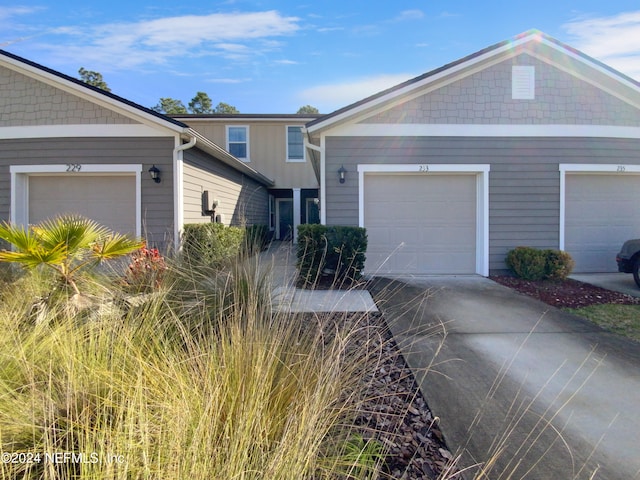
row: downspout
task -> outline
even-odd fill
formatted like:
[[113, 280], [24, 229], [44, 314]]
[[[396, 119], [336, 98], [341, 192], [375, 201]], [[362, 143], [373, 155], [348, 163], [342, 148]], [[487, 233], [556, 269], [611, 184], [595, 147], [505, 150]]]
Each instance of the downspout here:
[[320, 154], [320, 164], [317, 172], [316, 173], [317, 179], [320, 186], [320, 191], [319, 195], [320, 199], [320, 218], [322, 224], [326, 224], [326, 207], [325, 192], [326, 188], [325, 184], [324, 165], [324, 152], [322, 148], [310, 142], [310, 136], [308, 130], [303, 126], [301, 130], [304, 135], [304, 147]]
[[183, 179], [184, 175], [183, 152], [188, 149], [193, 148], [196, 144], [197, 140], [195, 136], [191, 136], [187, 143], [181, 144], [181, 135], [176, 136], [176, 144], [173, 155], [174, 159], [174, 247], [176, 252], [179, 252], [181, 248], [181, 233], [184, 223], [184, 204]]

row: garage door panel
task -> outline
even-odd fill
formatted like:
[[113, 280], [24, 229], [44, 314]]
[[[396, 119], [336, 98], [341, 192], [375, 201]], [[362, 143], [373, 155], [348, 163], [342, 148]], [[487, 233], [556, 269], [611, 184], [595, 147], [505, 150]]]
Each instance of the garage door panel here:
[[134, 176], [106, 176], [98, 175], [90, 176], [86, 175], [60, 176], [50, 175], [48, 176], [30, 176], [29, 181], [29, 223], [33, 224], [64, 214], [78, 214], [89, 218], [115, 231], [128, 234], [134, 235], [136, 231], [136, 181]]
[[380, 273], [401, 274], [405, 273], [448, 274], [474, 273], [476, 260], [476, 175], [431, 175], [373, 174], [364, 176], [364, 218], [368, 236], [366, 271], [371, 274]]
[[630, 238], [640, 238], [640, 175], [582, 174], [567, 174], [565, 181], [566, 190], [565, 211], [565, 250], [571, 254], [576, 264], [575, 272], [617, 272], [615, 256], [624, 241]]

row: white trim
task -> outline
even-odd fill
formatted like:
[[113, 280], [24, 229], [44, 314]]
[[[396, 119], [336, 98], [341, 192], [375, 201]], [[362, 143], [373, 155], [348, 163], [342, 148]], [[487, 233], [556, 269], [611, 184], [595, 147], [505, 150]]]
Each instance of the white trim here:
[[298, 226], [300, 225], [301, 215], [301, 188], [292, 188], [293, 200], [293, 233], [292, 231], [293, 239], [292, 237], [293, 243], [297, 243]]
[[[286, 150], [286, 163], [302, 163], [306, 162], [306, 148], [303, 127], [302, 125], [285, 125]], [[291, 127], [299, 128], [301, 133], [303, 142], [302, 143], [302, 159], [294, 159], [290, 158], [289, 153], [289, 128], [293, 128]]]
[[357, 166], [358, 176], [359, 227], [364, 227], [364, 182], [366, 174], [401, 174], [412, 173], [416, 175], [461, 174], [475, 174], [477, 179], [476, 188], [477, 197], [476, 206], [476, 275], [489, 276], [489, 183], [488, 174], [490, 170], [490, 164], [392, 164], [360, 164]]
[[[136, 200], [135, 211], [136, 222], [135, 229], [135, 235], [139, 237], [141, 233], [142, 218], [141, 213], [141, 182], [142, 164], [54, 164], [50, 165], [10, 165], [11, 189], [10, 219], [13, 224], [28, 225], [29, 198], [29, 176], [67, 175], [72, 176], [96, 176], [135, 175], [136, 190], [135, 195]], [[79, 171], [69, 171], [73, 166], [80, 167]]]
[[89, 124], [80, 124], [78, 125], [54, 125], [22, 126], [0, 127], [0, 139], [42, 138], [79, 137], [166, 137], [168, 133], [143, 124], [111, 124], [107, 125]]
[[230, 142], [229, 137], [229, 128], [244, 128], [246, 132], [246, 157], [236, 157], [234, 154], [234, 157], [243, 162], [247, 163], [251, 161], [250, 146], [250, 126], [248, 125], [235, 124], [225, 125], [226, 145], [225, 143], [227, 152], [231, 153], [229, 146], [230, 146], [230, 143], [241, 143], [239, 142]]
[[326, 178], [327, 174], [326, 169], [326, 135], [321, 133], [320, 142], [320, 223], [325, 226], [327, 222], [326, 213]]
[[640, 165], [618, 164], [559, 164], [560, 178], [559, 236], [559, 250], [565, 250], [566, 202], [566, 174], [611, 174], [624, 176], [625, 175], [640, 175]]
[[399, 136], [483, 137], [592, 137], [615, 138], [640, 138], [640, 127], [629, 127], [594, 125], [563, 125], [555, 124], [533, 125], [473, 124], [352, 124], [338, 127], [326, 132], [327, 136], [343, 137], [348, 136], [394, 137]]

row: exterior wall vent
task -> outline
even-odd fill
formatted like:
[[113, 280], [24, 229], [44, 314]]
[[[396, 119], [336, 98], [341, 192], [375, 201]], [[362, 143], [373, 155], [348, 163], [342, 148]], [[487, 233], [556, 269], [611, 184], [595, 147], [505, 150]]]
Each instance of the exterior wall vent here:
[[535, 98], [535, 66], [512, 66], [512, 100], [520, 99], [529, 100]]

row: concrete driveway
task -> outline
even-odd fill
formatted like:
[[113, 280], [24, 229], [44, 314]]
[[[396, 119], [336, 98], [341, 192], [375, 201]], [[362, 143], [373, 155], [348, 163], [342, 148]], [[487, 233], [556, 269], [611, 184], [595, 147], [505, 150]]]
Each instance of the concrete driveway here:
[[548, 306], [481, 277], [427, 277], [420, 279], [373, 279], [370, 290], [384, 315], [434, 414], [441, 418], [440, 424], [450, 448], [460, 453], [463, 467], [482, 463], [487, 479], [640, 479], [640, 345], [607, 333], [579, 318]]
[[632, 275], [624, 273], [588, 273], [586, 274], [574, 274], [570, 276], [570, 278], [597, 286], [610, 290], [627, 294], [636, 297], [640, 297], [640, 288], [636, 285]]

